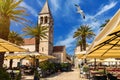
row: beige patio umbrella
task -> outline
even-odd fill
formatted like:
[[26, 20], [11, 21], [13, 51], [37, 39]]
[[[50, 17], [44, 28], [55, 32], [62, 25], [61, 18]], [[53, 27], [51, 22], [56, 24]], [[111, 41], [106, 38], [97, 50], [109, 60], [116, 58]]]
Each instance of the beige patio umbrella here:
[[50, 55], [46, 55], [41, 53], [40, 54], [38, 53], [32, 54], [34, 53], [30, 54], [32, 53], [27, 54], [29, 53], [22, 53], [18, 54], [10, 54], [6, 56], [5, 55], [5, 59], [30, 59], [34, 58], [43, 60], [48, 59], [55, 59], [55, 57]]
[[16, 55], [12, 54], [14, 55], [9, 55], [5, 56], [4, 60], [5, 59], [21, 59], [25, 57], [24, 55]]
[[[90, 59], [88, 62], [88, 63], [92, 63], [95, 62], [95, 60], [94, 59]], [[97, 62], [102, 62], [104, 61], [100, 59], [96, 59], [96, 63]]]
[[82, 57], [86, 54], [76, 54], [76, 57], [79, 59], [83, 59], [85, 57]]
[[105, 27], [95, 39], [93, 43], [92, 42], [92, 46], [88, 49], [87, 54], [89, 54], [85, 57], [90, 58], [120, 58], [120, 10], [118, 10], [118, 11], [109, 22]]
[[0, 52], [26, 52], [27, 50], [16, 45], [7, 41], [0, 38]]

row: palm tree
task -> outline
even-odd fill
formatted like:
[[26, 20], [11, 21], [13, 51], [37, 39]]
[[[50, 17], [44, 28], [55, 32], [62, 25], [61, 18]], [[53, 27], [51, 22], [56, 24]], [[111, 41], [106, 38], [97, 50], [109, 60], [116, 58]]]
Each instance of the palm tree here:
[[[10, 25], [11, 21], [13, 21], [18, 22], [23, 24], [22, 20], [23, 21], [28, 21], [24, 18], [20, 16], [25, 16], [26, 15], [25, 12], [25, 8], [24, 8], [18, 5], [24, 0], [0, 0], [0, 38], [7, 40], [8, 40], [8, 36], [10, 31]], [[1, 52], [3, 53], [0, 53], [0, 68], [1, 68], [3, 64], [4, 56], [5, 52]]]
[[[11, 31], [8, 36], [8, 41], [10, 41], [10, 42], [15, 44], [18, 45], [22, 45], [24, 43], [23, 39], [17, 32]], [[12, 68], [13, 59], [10, 59], [9, 68]], [[10, 54], [13, 54], [15, 52], [10, 52]]]
[[11, 31], [8, 36], [8, 41], [10, 41], [10, 42], [15, 44], [18, 45], [23, 45], [24, 41], [22, 37], [23, 36], [19, 36], [21, 35], [16, 32], [12, 31]]
[[75, 32], [73, 37], [76, 38], [81, 38], [82, 42], [83, 50], [86, 50], [86, 39], [88, 38], [89, 39], [93, 37], [94, 35], [95, 37], [95, 35], [90, 27], [86, 25], [83, 25], [79, 27], [76, 32]]
[[28, 36], [26, 35], [31, 36], [31, 38], [35, 37], [35, 51], [39, 52], [39, 48], [40, 40], [45, 39], [49, 38], [48, 37], [47, 32], [48, 34], [48, 27], [39, 25], [38, 26], [32, 27], [29, 26], [24, 28], [23, 31], [26, 33], [23, 35]]
[[77, 46], [80, 46], [80, 51], [84, 50], [83, 49], [82, 40], [77, 40]]
[[10, 24], [11, 22], [9, 21], [15, 21], [20, 23], [24, 23], [21, 21], [28, 21], [24, 18], [23, 17], [25, 14], [26, 16], [25, 12], [25, 8], [24, 8], [18, 5], [24, 0], [1, 0], [0, 3], [0, 38], [2, 38], [6, 40], [8, 40], [8, 36], [10, 31], [9, 28], [10, 30]]
[[101, 31], [105, 26], [110, 20], [111, 19], [107, 19], [106, 21], [105, 19], [105, 23], [103, 23], [100, 27]]

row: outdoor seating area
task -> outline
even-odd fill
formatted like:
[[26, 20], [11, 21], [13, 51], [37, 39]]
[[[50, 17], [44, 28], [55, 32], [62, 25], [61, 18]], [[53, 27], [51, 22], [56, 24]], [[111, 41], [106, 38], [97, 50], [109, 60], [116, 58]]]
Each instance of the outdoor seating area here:
[[117, 68], [115, 64], [114, 66], [112, 65], [113, 66], [103, 65], [105, 64], [97, 65], [93, 65], [87, 64], [89, 65], [88, 69], [86, 69], [88, 71], [86, 71], [83, 69], [80, 70], [84, 70], [80, 73], [80, 74], [82, 78], [85, 78], [91, 80], [120, 80], [120, 65], [117, 65]]
[[30, 0], [28, 3], [27, 0], [0, 0], [0, 80], [120, 80], [120, 8], [119, 3], [120, 5], [120, 0], [80, 0]]
[[[76, 55], [77, 57], [78, 58], [85, 62], [88, 62], [84, 64], [88, 64], [87, 65], [89, 66], [87, 70], [86, 68], [87, 71], [84, 70], [84, 65], [83, 66], [83, 73], [84, 77], [85, 77], [89, 79], [96, 80], [120, 80], [120, 61], [119, 63], [120, 57], [120, 50], [119, 46], [120, 42], [119, 43], [120, 39], [119, 37], [120, 23], [120, 18], [118, 18], [120, 14], [120, 10], [119, 9], [116, 13], [106, 25], [102, 31], [101, 29], [101, 32], [97, 35], [92, 44], [88, 49], [86, 52], [86, 54], [82, 54]], [[85, 60], [87, 61], [84, 61]]]

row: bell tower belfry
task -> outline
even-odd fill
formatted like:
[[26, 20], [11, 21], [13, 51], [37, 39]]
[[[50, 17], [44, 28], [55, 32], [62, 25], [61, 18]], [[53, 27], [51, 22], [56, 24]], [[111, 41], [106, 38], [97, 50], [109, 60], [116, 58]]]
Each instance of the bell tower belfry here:
[[40, 42], [39, 47], [40, 45], [39, 49], [40, 53], [45, 53], [43, 54], [51, 55], [53, 52], [53, 20], [50, 9], [48, 4], [48, 0], [46, 0], [46, 1], [40, 13], [39, 12], [38, 21], [38, 25], [40, 25], [44, 27], [45, 26], [49, 27], [48, 28], [48, 31], [47, 36], [48, 34], [48, 39], [44, 39], [40, 40]]

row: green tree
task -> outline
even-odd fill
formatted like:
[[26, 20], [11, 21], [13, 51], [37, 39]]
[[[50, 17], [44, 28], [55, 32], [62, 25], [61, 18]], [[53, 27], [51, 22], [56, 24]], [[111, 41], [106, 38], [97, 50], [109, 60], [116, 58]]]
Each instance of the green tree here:
[[89, 39], [93, 37], [94, 35], [95, 37], [95, 35], [92, 30], [88, 25], [84, 25], [80, 26], [74, 34], [73, 37], [76, 38], [81, 38], [82, 42], [83, 50], [86, 50], [86, 39], [88, 38]]
[[23, 30], [25, 34], [23, 35], [27, 36], [31, 36], [31, 38], [34, 38], [35, 36], [35, 51], [39, 52], [39, 48], [40, 40], [45, 39], [49, 38], [48, 37], [47, 32], [48, 34], [48, 27], [39, 25], [38, 26], [32, 27], [29, 26], [24, 28]]
[[25, 8], [24, 8], [18, 5], [24, 0], [0, 0], [0, 38], [2, 38], [6, 40], [8, 40], [8, 36], [10, 31], [10, 25], [11, 21], [20, 22], [18, 23], [23, 23], [23, 21], [28, 21], [24, 18], [23, 17], [23, 16], [28, 14], [25, 13]]
[[16, 32], [12, 31], [11, 31], [8, 36], [8, 41], [10, 41], [10, 42], [15, 44], [18, 45], [23, 45], [24, 43], [24, 38], [23, 40], [22, 36], [19, 36], [21, 35]]
[[106, 21], [105, 19], [105, 23], [103, 23], [100, 27], [101, 31], [105, 26], [110, 20], [111, 19], [107, 19]]
[[[18, 5], [24, 0], [0, 0], [0, 38], [7, 40], [8, 40], [8, 36], [10, 31], [10, 25], [11, 21], [20, 22], [18, 23], [23, 23], [23, 21], [28, 21], [24, 18], [22, 17], [26, 15], [25, 12], [25, 8], [24, 8]], [[0, 68], [1, 68], [3, 64], [4, 56], [5, 52], [1, 52], [3, 53], [0, 53]]]
[[82, 41], [83, 40], [77, 40], [77, 46], [80, 46], [80, 50], [81, 52], [83, 48]]
[[[10, 41], [10, 42], [15, 44], [18, 45], [22, 45], [24, 42], [23, 38], [19, 35], [21, 34], [16, 33], [18, 32], [11, 31], [8, 36], [8, 41]], [[10, 61], [9, 68], [12, 68], [13, 59], [10, 59]], [[10, 52], [10, 54], [13, 54], [15, 52]]]

